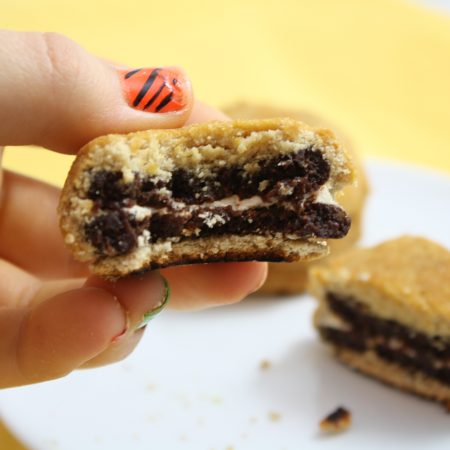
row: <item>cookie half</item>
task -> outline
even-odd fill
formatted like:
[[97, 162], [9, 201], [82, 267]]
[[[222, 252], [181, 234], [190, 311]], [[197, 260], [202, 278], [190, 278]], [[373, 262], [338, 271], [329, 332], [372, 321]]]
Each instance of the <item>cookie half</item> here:
[[108, 277], [117, 277], [144, 270], [182, 264], [221, 261], [263, 260], [276, 261], [293, 261], [322, 256], [328, 251], [325, 239], [345, 237], [350, 227], [350, 218], [334, 200], [334, 194], [353, 180], [353, 171], [350, 159], [329, 130], [312, 128], [289, 118], [251, 121], [215, 122], [171, 130], [153, 130], [122, 135], [110, 135], [93, 140], [79, 152], [63, 189], [59, 208], [61, 228], [67, 243], [78, 260], [90, 262], [93, 272]]
[[450, 252], [436, 243], [417, 237], [404, 236], [367, 249], [354, 249], [336, 257], [328, 258], [327, 263], [310, 271], [311, 292], [319, 299], [320, 305], [315, 315], [315, 324], [324, 340], [332, 346], [337, 357], [353, 368], [400, 388], [449, 404], [450, 396]]
[[[358, 154], [353, 145], [344, 139], [343, 143], [351, 157], [355, 167], [355, 183], [347, 185], [336, 195], [336, 199], [351, 218], [352, 224], [350, 231], [343, 239], [331, 240], [328, 243], [331, 255], [350, 248], [359, 240], [362, 230], [364, 208], [369, 189], [365, 171]], [[303, 292], [307, 288], [308, 269], [314, 265], [323, 263], [327, 258], [322, 258], [309, 261], [301, 261], [287, 264], [281, 263], [269, 263], [269, 270], [267, 279], [263, 286], [257, 291], [256, 295], [291, 295]], [[228, 106], [224, 110], [229, 116], [235, 119], [263, 119], [273, 117], [289, 117], [293, 119], [303, 121], [311, 125], [330, 127], [336, 131], [326, 120], [307, 111], [283, 108], [270, 105], [241, 101]]]

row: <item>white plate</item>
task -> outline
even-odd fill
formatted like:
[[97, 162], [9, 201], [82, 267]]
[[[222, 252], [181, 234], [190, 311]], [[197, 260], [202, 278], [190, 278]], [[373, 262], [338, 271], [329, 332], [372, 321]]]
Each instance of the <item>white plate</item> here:
[[[4, 420], [31, 449], [47, 450], [132, 449], [141, 450], [187, 449], [198, 450], [255, 449], [259, 450], [316, 449], [450, 449], [450, 419], [441, 406], [397, 391], [350, 371], [333, 360], [317, 338], [310, 324], [315, 301], [305, 296], [287, 299], [249, 300], [239, 305], [196, 313], [166, 312], [149, 326], [145, 338], [135, 353], [123, 363], [100, 369], [77, 372], [64, 379], [38, 385], [2, 391], [0, 395], [0, 408]], [[372, 244], [403, 233], [414, 233], [430, 237], [450, 247], [450, 176], [390, 163], [373, 161], [367, 166], [373, 191], [367, 209], [364, 244]], [[318, 431], [318, 420], [339, 405], [345, 405], [354, 413], [354, 423], [350, 430], [340, 435], [325, 438]], [[266, 358], [272, 364], [268, 370], [260, 370], [260, 362]]]

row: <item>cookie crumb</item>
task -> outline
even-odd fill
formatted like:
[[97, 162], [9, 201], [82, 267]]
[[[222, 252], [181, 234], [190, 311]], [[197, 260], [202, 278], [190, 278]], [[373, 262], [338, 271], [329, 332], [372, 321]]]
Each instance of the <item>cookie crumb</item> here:
[[270, 369], [272, 365], [271, 361], [267, 359], [264, 359], [260, 361], [260, 369], [262, 370], [266, 370]]
[[350, 411], [343, 407], [339, 407], [320, 421], [320, 427], [321, 430], [327, 433], [336, 433], [341, 432], [349, 428], [351, 424], [352, 416]]
[[70, 233], [66, 235], [65, 239], [65, 243], [68, 244], [73, 244], [75, 241], [75, 236], [72, 234]]
[[268, 414], [268, 416], [269, 420], [273, 422], [277, 422], [281, 420], [281, 416], [282, 417], [280, 413], [275, 411], [270, 411]]

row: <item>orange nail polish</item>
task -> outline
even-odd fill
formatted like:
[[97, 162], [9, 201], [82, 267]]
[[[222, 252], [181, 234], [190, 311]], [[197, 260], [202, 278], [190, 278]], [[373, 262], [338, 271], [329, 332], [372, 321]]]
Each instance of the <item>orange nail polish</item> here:
[[175, 68], [141, 68], [133, 70], [118, 70], [126, 99], [129, 105], [134, 108], [145, 112], [162, 113], [179, 111], [187, 107], [188, 97], [189, 82], [184, 74]]

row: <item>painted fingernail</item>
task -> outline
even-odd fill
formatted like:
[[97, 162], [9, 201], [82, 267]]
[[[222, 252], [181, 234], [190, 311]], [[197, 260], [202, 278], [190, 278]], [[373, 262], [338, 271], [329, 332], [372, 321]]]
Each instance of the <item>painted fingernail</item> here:
[[144, 327], [157, 315], [165, 308], [169, 301], [170, 295], [170, 287], [166, 279], [162, 277], [164, 284], [164, 291], [163, 298], [159, 304], [151, 310], [144, 314], [141, 321], [135, 329], [138, 330]]
[[[125, 325], [122, 331], [118, 334], [112, 338], [111, 343], [116, 343], [122, 339], [126, 335], [128, 330], [129, 330], [130, 324], [130, 319], [128, 311], [127, 311], [123, 308], [119, 302], [118, 302], [123, 312], [125, 319]], [[118, 301], [116, 296], [116, 301]]]
[[162, 113], [173, 112], [182, 110], [187, 106], [189, 95], [190, 83], [186, 75], [177, 68], [170, 67], [168, 68], [143, 68], [131, 70], [118, 70], [126, 100], [131, 107], [142, 111], [156, 113]]
[[125, 327], [118, 335], [114, 336], [112, 340], [111, 339], [111, 343], [115, 343], [119, 341], [125, 335], [127, 331], [127, 327]]

